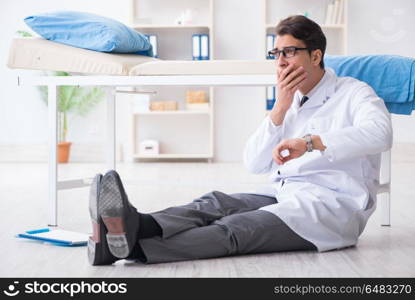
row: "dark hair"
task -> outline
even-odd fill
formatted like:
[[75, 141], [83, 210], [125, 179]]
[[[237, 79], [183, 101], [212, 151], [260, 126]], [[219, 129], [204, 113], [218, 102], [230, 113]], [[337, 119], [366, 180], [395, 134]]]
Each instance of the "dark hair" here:
[[288, 34], [293, 36], [295, 38], [304, 42], [307, 48], [309, 48], [309, 54], [313, 50], [320, 49], [322, 53], [322, 59], [321, 57], [320, 67], [324, 70], [324, 55], [326, 48], [326, 38], [320, 26], [315, 22], [302, 15], [295, 15], [282, 20], [277, 24], [276, 29], [276, 35], [284, 35]]

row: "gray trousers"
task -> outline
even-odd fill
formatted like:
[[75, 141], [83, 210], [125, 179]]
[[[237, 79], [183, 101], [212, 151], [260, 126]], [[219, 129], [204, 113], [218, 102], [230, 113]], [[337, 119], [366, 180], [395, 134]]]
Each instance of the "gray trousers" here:
[[277, 203], [276, 198], [272, 197], [243, 193], [229, 195], [218, 191], [208, 193], [186, 205], [168, 208], [151, 214], [162, 229], [162, 236], [139, 240], [140, 245], [147, 259], [145, 263], [158, 263], [218, 257], [234, 255], [301, 250], [316, 250], [315, 245], [299, 236], [293, 231], [277, 216], [269, 212], [257, 209], [264, 206]]

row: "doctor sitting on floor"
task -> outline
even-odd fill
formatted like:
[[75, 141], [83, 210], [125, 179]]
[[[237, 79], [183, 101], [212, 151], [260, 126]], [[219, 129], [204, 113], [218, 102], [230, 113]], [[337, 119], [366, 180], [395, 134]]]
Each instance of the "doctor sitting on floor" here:
[[89, 241], [88, 252], [90, 263], [94, 265], [111, 264], [120, 259], [136, 259], [145, 263], [157, 263], [245, 254], [301, 250], [327, 251], [355, 245], [375, 207], [380, 165], [380, 153], [392, 147], [392, 131], [390, 118], [384, 103], [367, 84], [349, 77], [337, 77], [332, 69], [325, 69], [323, 59], [326, 47], [326, 39], [319, 25], [304, 16], [293, 16], [281, 21], [276, 28], [277, 38], [275, 48], [271, 52], [276, 60], [278, 91], [278, 100], [272, 110], [248, 141], [244, 154], [244, 161], [247, 168], [253, 173], [270, 173], [272, 191], [253, 193], [226, 194], [216, 191], [206, 194], [186, 205], [168, 208], [151, 214], [140, 213], [129, 202], [118, 174], [114, 170], [95, 177], [90, 194], [90, 213], [93, 225], [93, 234]]

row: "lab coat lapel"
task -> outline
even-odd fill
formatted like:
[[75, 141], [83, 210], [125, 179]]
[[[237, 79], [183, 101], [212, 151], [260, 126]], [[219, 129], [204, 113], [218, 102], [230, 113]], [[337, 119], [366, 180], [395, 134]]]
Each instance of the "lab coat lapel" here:
[[332, 69], [327, 68], [329, 69], [325, 69], [325, 73], [323, 77], [317, 85], [312, 89], [308, 95], [310, 99], [300, 107], [299, 104], [303, 95], [298, 91], [296, 95], [296, 111], [298, 112], [303, 110], [307, 110], [312, 108], [316, 109], [317, 107], [321, 106], [327, 102], [335, 91], [336, 81], [337, 83], [337, 77]]

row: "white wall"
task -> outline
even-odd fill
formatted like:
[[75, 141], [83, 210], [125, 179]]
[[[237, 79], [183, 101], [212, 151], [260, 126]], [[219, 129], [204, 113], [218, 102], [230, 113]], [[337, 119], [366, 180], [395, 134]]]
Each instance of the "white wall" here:
[[[240, 161], [242, 157], [242, 151], [248, 137], [264, 117], [265, 97], [264, 88], [233, 87], [231, 88], [217, 88], [215, 95], [215, 132], [216, 136], [215, 149], [216, 160], [223, 161]], [[215, 20], [215, 59], [263, 59], [262, 46], [264, 42], [263, 20], [264, 8], [262, 1], [248, 0], [244, 1], [234, 0], [216, 1]]]
[[[1, 0], [0, 5], [0, 18], [2, 26], [0, 26], [0, 34], [2, 41], [0, 48], [0, 80], [1, 84], [0, 93], [0, 147], [1, 161], [16, 157], [14, 153], [10, 153], [11, 149], [22, 149], [12, 146], [30, 144], [35, 153], [28, 154], [36, 160], [44, 160], [47, 155], [46, 149], [47, 137], [47, 107], [40, 99], [37, 89], [33, 87], [18, 87], [16, 79], [18, 74], [38, 74], [39, 72], [32, 71], [10, 70], [6, 66], [10, 42], [15, 36], [16, 30], [25, 30], [30, 31], [23, 21], [25, 17], [34, 14], [57, 10], [77, 10], [90, 12], [114, 18], [126, 23], [130, 16], [128, 4], [130, 0], [121, 0], [117, 1], [103, 0], [39, 0], [35, 1], [29, 0]], [[104, 127], [105, 107], [103, 102], [86, 118], [75, 117], [71, 124], [68, 139], [75, 143], [75, 153], [78, 148], [82, 149], [83, 155], [89, 152], [87, 144], [101, 144], [105, 136]], [[100, 150], [94, 150], [92, 156], [97, 153], [102, 156]], [[122, 129], [124, 124], [120, 124]]]
[[[392, 1], [382, 0], [349, 0], [349, 25], [348, 54], [388, 54], [401, 55], [411, 57], [415, 57], [415, 1], [411, 0], [396, 0]], [[415, 112], [411, 116], [401, 115], [392, 115], [394, 131], [394, 143], [415, 143]]]
[[[1, 0], [0, 5], [0, 34], [2, 38], [0, 49], [0, 81], [0, 160], [13, 156], [3, 152], [7, 145], [39, 144], [45, 149], [47, 137], [47, 114], [46, 107], [39, 98], [35, 88], [27, 87], [17, 87], [15, 76], [23, 71], [9, 70], [5, 65], [7, 60], [8, 46], [16, 30], [26, 28], [22, 18], [35, 13], [61, 9], [68, 9], [88, 11], [125, 21], [129, 19], [128, 0], [58, 0]], [[350, 54], [382, 53], [415, 56], [415, 19], [413, 14], [415, 10], [415, 1], [411, 0], [349, 0], [349, 31], [348, 50]], [[260, 88], [216, 88], [215, 120], [215, 149], [216, 161], [240, 161], [245, 141], [263, 117], [264, 101], [264, 90]], [[215, 5], [215, 55], [217, 59], [262, 59], [263, 31], [263, 1], [253, 0], [218, 0]], [[79, 149], [93, 149], [92, 153], [100, 158], [101, 152], [100, 144], [104, 142], [105, 134], [104, 129], [105, 107], [102, 103], [87, 117], [73, 122], [69, 137]], [[395, 142], [415, 143], [415, 120], [413, 116], [393, 116], [395, 138]], [[118, 128], [119, 142], [128, 146], [128, 119], [124, 116], [129, 112], [125, 102], [118, 103]], [[289, 5], [289, 1], [281, 1], [282, 5]], [[46, 157], [47, 151], [40, 156]]]

